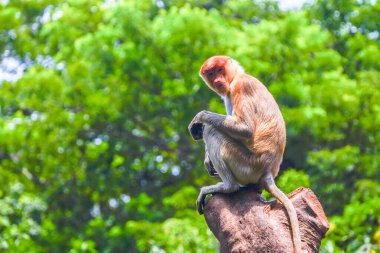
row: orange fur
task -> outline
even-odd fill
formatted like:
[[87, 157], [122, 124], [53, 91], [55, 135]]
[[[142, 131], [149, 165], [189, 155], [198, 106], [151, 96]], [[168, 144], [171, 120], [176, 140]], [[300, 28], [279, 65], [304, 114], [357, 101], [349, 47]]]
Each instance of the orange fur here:
[[201, 75], [203, 75], [208, 71], [216, 67], [224, 67], [227, 63], [230, 58], [229, 58], [225, 56], [216, 56], [209, 58], [202, 66], [200, 72]]

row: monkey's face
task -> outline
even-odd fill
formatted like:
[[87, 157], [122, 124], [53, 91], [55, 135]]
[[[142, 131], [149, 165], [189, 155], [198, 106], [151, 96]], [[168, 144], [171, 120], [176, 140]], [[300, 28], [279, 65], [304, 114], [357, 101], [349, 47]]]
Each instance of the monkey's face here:
[[230, 59], [224, 56], [216, 56], [207, 60], [203, 65], [201, 69], [200, 74], [203, 79], [207, 85], [219, 95], [224, 96], [229, 93], [229, 87], [230, 81], [228, 67]]
[[224, 68], [225, 67], [220, 67], [218, 66], [212, 69], [211, 69], [205, 73], [205, 76], [210, 87], [213, 90], [220, 95], [224, 96], [225, 95], [229, 93], [229, 83], [226, 77], [226, 72]]

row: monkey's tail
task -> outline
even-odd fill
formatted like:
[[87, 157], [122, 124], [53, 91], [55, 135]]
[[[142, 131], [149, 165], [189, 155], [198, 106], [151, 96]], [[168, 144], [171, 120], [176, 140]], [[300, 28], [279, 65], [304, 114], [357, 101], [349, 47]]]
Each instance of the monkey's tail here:
[[290, 220], [290, 224], [292, 232], [293, 243], [295, 251], [295, 253], [302, 253], [301, 241], [299, 223], [297, 217], [296, 211], [292, 203], [288, 197], [277, 187], [274, 181], [273, 177], [270, 173], [263, 177], [265, 177], [263, 181], [265, 185], [265, 188], [277, 199], [281, 202], [282, 202], [286, 209]]

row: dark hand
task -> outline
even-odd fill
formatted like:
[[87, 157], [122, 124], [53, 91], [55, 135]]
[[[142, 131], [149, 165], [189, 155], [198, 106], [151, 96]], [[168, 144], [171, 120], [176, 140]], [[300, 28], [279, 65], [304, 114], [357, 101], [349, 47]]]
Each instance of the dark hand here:
[[188, 127], [188, 129], [194, 140], [199, 140], [203, 138], [203, 117], [205, 113], [205, 111], [202, 111], [198, 113], [197, 114], [190, 123]]

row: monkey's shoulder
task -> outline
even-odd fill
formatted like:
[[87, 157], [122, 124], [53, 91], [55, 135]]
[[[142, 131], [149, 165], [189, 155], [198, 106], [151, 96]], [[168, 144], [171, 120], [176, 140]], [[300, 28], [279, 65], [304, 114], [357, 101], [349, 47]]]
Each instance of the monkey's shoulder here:
[[267, 91], [266, 87], [256, 78], [248, 74], [244, 73], [239, 75], [235, 83], [234, 87], [234, 91], [239, 94], [253, 95], [251, 94], [256, 93], [259, 91]]

